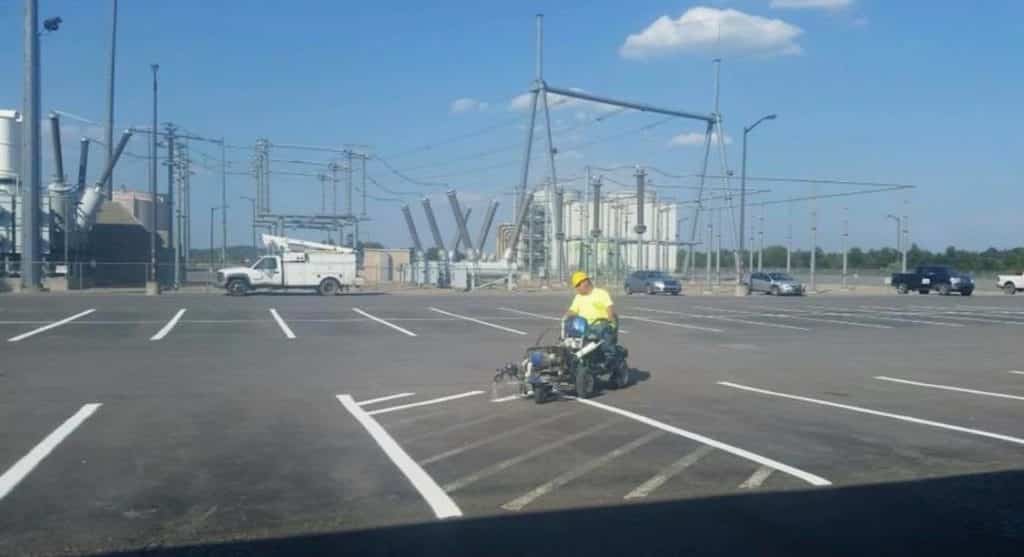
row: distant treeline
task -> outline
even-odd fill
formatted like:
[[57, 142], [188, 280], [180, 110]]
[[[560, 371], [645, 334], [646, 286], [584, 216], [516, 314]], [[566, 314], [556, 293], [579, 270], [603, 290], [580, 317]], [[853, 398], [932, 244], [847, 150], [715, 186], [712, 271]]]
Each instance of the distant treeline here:
[[[921, 248], [915, 244], [907, 251], [908, 268], [923, 264], [948, 265], [965, 272], [1015, 271], [1024, 270], [1024, 247], [1002, 250], [991, 248], [981, 251], [962, 250], [951, 246], [940, 252], [932, 252]], [[879, 270], [894, 271], [900, 267], [900, 253], [893, 248], [869, 249], [854, 247], [848, 251], [848, 267], [852, 270]], [[786, 250], [784, 246], [772, 245], [764, 248], [764, 268], [786, 268]], [[842, 252], [826, 252], [819, 248], [815, 255], [817, 269], [842, 269]], [[793, 268], [808, 268], [810, 264], [810, 250], [794, 250], [791, 255]], [[733, 266], [732, 252], [722, 251], [722, 266], [729, 268]], [[695, 264], [698, 269], [703, 268], [705, 261], [703, 253], [695, 253]], [[680, 251], [678, 259], [681, 265], [683, 255]]]

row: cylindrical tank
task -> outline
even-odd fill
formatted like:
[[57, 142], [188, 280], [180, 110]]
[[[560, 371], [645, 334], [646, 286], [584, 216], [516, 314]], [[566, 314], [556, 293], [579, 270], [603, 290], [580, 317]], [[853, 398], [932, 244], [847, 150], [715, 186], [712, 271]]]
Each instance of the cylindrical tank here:
[[0, 181], [4, 178], [16, 178], [20, 175], [21, 159], [21, 141], [22, 118], [19, 112], [12, 110], [0, 110]]

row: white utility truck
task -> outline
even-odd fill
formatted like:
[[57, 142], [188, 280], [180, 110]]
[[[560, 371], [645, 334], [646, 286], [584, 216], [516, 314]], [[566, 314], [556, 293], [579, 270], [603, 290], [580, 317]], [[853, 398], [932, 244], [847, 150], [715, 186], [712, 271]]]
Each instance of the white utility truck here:
[[1011, 275], [997, 275], [997, 286], [1003, 290], [1007, 294], [1014, 294], [1018, 291], [1024, 290], [1024, 272]]
[[313, 289], [322, 295], [335, 295], [342, 291], [361, 284], [361, 277], [357, 276], [356, 252], [350, 248], [264, 234], [262, 243], [275, 253], [261, 257], [252, 265], [219, 269], [216, 274], [217, 284], [225, 289], [231, 295], [243, 295], [257, 289], [283, 290], [290, 289]]

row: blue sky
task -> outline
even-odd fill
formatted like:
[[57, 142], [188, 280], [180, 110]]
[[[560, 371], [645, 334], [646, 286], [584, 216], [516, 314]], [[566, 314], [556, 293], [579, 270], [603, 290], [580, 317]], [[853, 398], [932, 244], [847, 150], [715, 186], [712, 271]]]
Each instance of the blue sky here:
[[[479, 214], [488, 198], [497, 195], [507, 216], [527, 119], [513, 100], [528, 89], [534, 73], [534, 13], [545, 12], [545, 77], [549, 84], [699, 112], [712, 111], [712, 57], [723, 55], [721, 103], [730, 168], [739, 173], [741, 127], [772, 111], [780, 116], [751, 133], [749, 175], [832, 178], [917, 184], [916, 191], [820, 202], [820, 245], [837, 249], [845, 207], [853, 244], [871, 247], [894, 243], [887, 212], [909, 213], [914, 241], [931, 249], [1020, 246], [1021, 96], [1024, 86], [1019, 60], [1024, 34], [1024, 5], [1014, 2], [955, 3], [926, 1], [820, 0], [530, 2], [388, 2], [180, 0], [173, 2], [121, 0], [118, 41], [117, 126], [149, 123], [149, 63], [160, 63], [160, 118], [201, 134], [248, 146], [259, 136], [278, 142], [322, 145], [365, 144], [409, 178], [455, 186]], [[672, 121], [640, 131], [660, 118], [636, 113], [612, 113], [581, 103], [564, 103], [552, 111], [559, 176], [578, 176], [585, 165], [605, 167], [640, 164], [683, 176], [699, 171], [701, 148], [687, 143], [685, 134], [703, 131], [698, 122]], [[58, 109], [97, 121], [103, 120], [109, 5], [106, 1], [41, 0], [41, 14], [62, 16], [62, 30], [43, 37], [43, 110]], [[0, 24], [7, 42], [0, 59], [12, 79], [0, 91], [0, 108], [21, 105], [21, 1], [0, 0]], [[365, 235], [391, 246], [409, 245], [396, 203], [371, 199]], [[313, 212], [320, 206], [319, 184], [313, 179], [277, 177], [274, 184], [274, 208]], [[808, 247], [808, 204], [769, 207], [767, 241], [781, 242], [791, 219], [797, 246]], [[205, 238], [207, 208], [220, 196], [217, 176], [198, 168], [194, 182], [195, 238]], [[231, 243], [248, 239], [248, 205], [237, 196], [252, 194], [251, 179], [230, 177]], [[445, 187], [409, 183], [373, 161], [368, 174], [389, 190], [439, 196]], [[117, 173], [117, 185], [146, 187], [146, 161], [127, 158]], [[807, 185], [773, 183], [767, 200], [808, 194]], [[66, 119], [66, 136], [100, 135], [96, 127]], [[694, 181], [655, 176], [655, 185], [691, 185]], [[549, 174], [538, 159], [530, 183], [542, 180]], [[286, 157], [325, 160], [317, 153], [289, 152]], [[689, 190], [666, 189], [662, 193], [685, 201]], [[238, 171], [250, 153], [231, 151]], [[66, 166], [75, 165], [75, 148], [65, 146]], [[145, 154], [145, 143], [133, 139], [131, 152]], [[193, 145], [193, 152], [217, 153], [212, 146]], [[372, 197], [394, 197], [371, 186]], [[628, 170], [608, 177], [628, 182]]]

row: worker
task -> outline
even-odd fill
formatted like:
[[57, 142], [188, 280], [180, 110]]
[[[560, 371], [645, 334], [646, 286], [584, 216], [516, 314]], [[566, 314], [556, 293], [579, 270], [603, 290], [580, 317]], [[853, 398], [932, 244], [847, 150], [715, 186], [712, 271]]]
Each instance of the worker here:
[[575, 290], [576, 294], [565, 316], [567, 318], [578, 316], [586, 320], [591, 332], [603, 340], [602, 350], [609, 362], [616, 356], [618, 317], [615, 312], [612, 298], [605, 289], [595, 287], [587, 274], [582, 271], [576, 271], [571, 276], [571, 284]]

